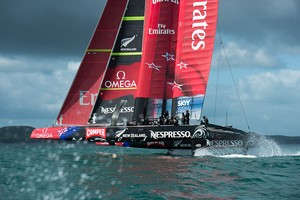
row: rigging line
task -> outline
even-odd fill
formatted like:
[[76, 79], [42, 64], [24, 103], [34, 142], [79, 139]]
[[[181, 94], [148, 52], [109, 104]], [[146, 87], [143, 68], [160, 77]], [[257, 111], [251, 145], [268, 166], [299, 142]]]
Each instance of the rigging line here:
[[236, 90], [237, 94], [242, 110], [245, 120], [246, 121], [249, 132], [250, 132], [250, 128], [247, 117], [245, 113], [245, 112], [240, 96], [235, 80], [232, 72], [231, 67], [229, 63], [225, 48], [223, 43], [221, 43], [222, 49], [223, 49], [227, 64], [229, 68], [232, 79]]
[[217, 101], [218, 97], [218, 93], [219, 79], [220, 63], [221, 54], [222, 44], [222, 40], [221, 33], [219, 25], [219, 23], [217, 23], [219, 35], [220, 43], [219, 51], [218, 64], [217, 78], [216, 89], [215, 100], [214, 115], [214, 124], [216, 120]]

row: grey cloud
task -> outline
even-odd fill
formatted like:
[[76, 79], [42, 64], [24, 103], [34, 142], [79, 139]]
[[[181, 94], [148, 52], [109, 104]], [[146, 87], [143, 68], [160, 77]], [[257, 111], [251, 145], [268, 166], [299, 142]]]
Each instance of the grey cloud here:
[[57, 0], [49, 1], [29, 0], [25, 1], [11, 0], [9, 1], [1, 1], [0, 6], [0, 24], [1, 28], [0, 35], [0, 53], [3, 55], [15, 54], [41, 56], [53, 56], [51, 57], [72, 55], [85, 49], [100, 15], [103, 5], [103, 1], [93, 0], [75, 2], [71, 0], [67, 0], [61, 1]]
[[[257, 0], [246, 1], [236, 0], [221, 0], [219, 7], [220, 12], [219, 22], [224, 34], [240, 42], [244, 42], [244, 44], [254, 44], [264, 46], [275, 44], [288, 45], [299, 45], [300, 25], [299, 27], [300, 11], [300, 3], [296, 0], [287, 0], [283, 1], [275, 0], [263, 0], [265, 1]], [[269, 50], [275, 50], [274, 48]]]

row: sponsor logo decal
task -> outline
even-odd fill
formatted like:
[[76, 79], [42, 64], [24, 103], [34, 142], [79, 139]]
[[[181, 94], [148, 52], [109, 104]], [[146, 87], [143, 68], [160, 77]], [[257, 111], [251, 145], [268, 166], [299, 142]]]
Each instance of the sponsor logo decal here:
[[191, 136], [191, 135], [190, 131], [154, 131], [150, 130], [151, 136], [151, 138], [153, 138], [157, 140], [160, 139], [173, 139], [186, 138], [190, 138]]
[[175, 30], [173, 29], [168, 29], [166, 24], [158, 24], [157, 28], [149, 28], [148, 30], [148, 34], [151, 35], [173, 35], [175, 34]]
[[127, 38], [122, 39], [121, 42], [121, 51], [135, 51], [138, 49], [136, 48], [129, 48], [128, 46], [131, 42], [135, 41], [134, 40], [137, 36], [138, 35], [134, 35], [134, 36]]
[[104, 84], [105, 88], [100, 88], [103, 90], [122, 90], [133, 89], [137, 89], [137, 86], [135, 80], [132, 80], [126, 79], [126, 73], [123, 71], [118, 71], [116, 74], [116, 80], [111, 80], [113, 81], [107, 80]]
[[164, 57], [165, 57], [167, 62], [171, 60], [175, 61], [173, 60], [176, 60], [174, 58], [174, 54], [170, 54], [167, 52], [163, 55], [161, 56]]
[[208, 25], [206, 21], [205, 21], [207, 14], [206, 12], [207, 8], [207, 0], [203, 1], [198, 0], [193, 2], [192, 22], [192, 26], [193, 30], [191, 37], [192, 41], [191, 45], [192, 49], [196, 51], [197, 50], [206, 48], [205, 47], [205, 41], [204, 41], [206, 37], [206, 28]]
[[82, 140], [81, 136], [79, 139], [76, 135], [76, 139], [74, 136], [74, 135], [79, 129], [79, 127], [73, 126], [70, 127], [65, 127], [65, 128], [60, 130], [59, 132], [58, 130], [59, 138], [62, 140], [70, 140], [68, 139], [73, 138], [72, 140]]
[[256, 138], [252, 137], [251, 138], [247, 140], [246, 145], [245, 143], [244, 147], [248, 148], [252, 146], [252, 147], [256, 145], [257, 145], [258, 142]]
[[[196, 128], [192, 137], [192, 139], [202, 139], [206, 141], [206, 146], [211, 146], [211, 144], [210, 140], [206, 139], [209, 137], [209, 133], [206, 129], [205, 126], [200, 126], [196, 127]], [[196, 147], [199, 148], [201, 147], [201, 144], [196, 144]]]
[[191, 148], [193, 146], [190, 144], [185, 144], [187, 143], [183, 144], [178, 145], [183, 148]]
[[[243, 147], [243, 143], [244, 144], [242, 140], [209, 140], [208, 138], [210, 137], [209, 133], [205, 127], [206, 126], [198, 126], [195, 130], [193, 135], [192, 138], [193, 139], [201, 139], [206, 140], [206, 146], [211, 147]], [[202, 147], [201, 146], [201, 144], [196, 144], [195, 146], [198, 148]]]
[[96, 145], [105, 146], [109, 146], [110, 145], [109, 142], [104, 142], [106, 141], [102, 142], [95, 142]]
[[[110, 114], [114, 112], [116, 108], [117, 107], [109, 107], [105, 108], [101, 106], [100, 105], [101, 113], [106, 114]], [[120, 109], [120, 113], [133, 113], [134, 111], [134, 107], [123, 107]]]
[[209, 147], [210, 146], [225, 147], [242, 147], [243, 145], [243, 141], [241, 140], [211, 140], [210, 143]]
[[152, 0], [153, 5], [154, 4], [164, 2], [169, 2], [177, 4], [179, 4], [179, 0]]
[[180, 88], [184, 85], [182, 84], [175, 83], [177, 82], [175, 81], [171, 82], [168, 82], [166, 83], [172, 86], [173, 86], [172, 89], [173, 90], [176, 88], [180, 89], [182, 92], [182, 88]]
[[179, 66], [180, 69], [185, 68], [187, 69], [187, 65], [189, 64], [183, 63], [182, 61], [178, 64], [176, 65]]
[[191, 101], [192, 100], [179, 100], [177, 104], [178, 107], [185, 106], [189, 106]]
[[159, 146], [164, 147], [165, 145], [164, 141], [155, 141], [151, 142], [147, 142], [147, 147], [155, 146]]
[[173, 147], [177, 147], [181, 145], [182, 141], [183, 140], [177, 140], [179, 141], [175, 141], [174, 140]]
[[186, 110], [190, 110], [191, 108], [192, 102], [191, 104], [192, 100], [179, 100], [177, 103], [177, 112], [185, 112]]
[[[57, 134], [58, 132], [59, 137], [68, 131], [68, 127], [66, 127], [62, 129], [57, 131]], [[72, 127], [71, 126], [71, 128], [72, 128]]]
[[125, 132], [129, 129], [127, 128], [125, 129], [123, 129], [116, 132], [116, 136], [115, 136], [117, 140], [117, 141], [121, 141], [124, 138], [129, 138], [134, 140], [135, 139], [143, 139], [141, 140], [146, 141], [147, 137], [148, 136], [144, 133], [127, 133]]
[[149, 64], [151, 63], [146, 63], [149, 67], [150, 70], [151, 68], [156, 70], [159, 71], [161, 70], [159, 69], [163, 67], [159, 66], [158, 66], [153, 63]]
[[48, 133], [48, 128], [43, 128], [41, 133], [36, 133], [35, 138], [44, 138], [49, 139], [53, 138], [53, 134], [49, 132]]
[[98, 94], [94, 94], [88, 91], [82, 90], [80, 90], [79, 93], [79, 104], [83, 106], [95, 105], [95, 104]]
[[123, 134], [122, 137], [125, 138], [143, 138], [145, 140], [147, 138], [146, 134], [142, 133], [143, 134], [137, 134], [131, 133], [129, 134]]
[[106, 129], [104, 128], [86, 128], [86, 139], [88, 139], [92, 137], [97, 137], [106, 138]]
[[209, 136], [209, 134], [205, 127], [206, 126], [200, 126], [196, 127], [196, 128], [192, 137], [192, 139], [207, 139]]
[[46, 127], [42, 129], [38, 129], [34, 135], [33, 134], [33, 138], [50, 139], [59, 139], [62, 135], [66, 133], [70, 130], [73, 130], [72, 127], [62, 127], [60, 128], [56, 127], [48, 128]]
[[[172, 86], [173, 86], [172, 89], [173, 90], [176, 88], [180, 89], [182, 91], [184, 90], [182, 88], [183, 84], [179, 84], [175, 82], [177, 81], [172, 81], [174, 82], [168, 82], [166, 83]], [[179, 66], [180, 70], [184, 68], [188, 69], [187, 68], [187, 66], [188, 64], [181, 61], [179, 64], [176, 65]]]

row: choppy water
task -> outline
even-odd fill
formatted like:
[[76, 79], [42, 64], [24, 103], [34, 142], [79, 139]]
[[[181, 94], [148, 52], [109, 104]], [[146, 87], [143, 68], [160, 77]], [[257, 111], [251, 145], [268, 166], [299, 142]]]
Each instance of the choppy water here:
[[0, 144], [0, 199], [94, 199], [232, 199], [300, 199], [300, 145], [280, 146], [270, 143], [246, 156], [239, 154], [224, 155], [220, 152], [198, 151], [194, 157], [188, 156], [183, 157], [167, 156], [165, 150], [141, 149], [118, 147], [103, 147], [92, 144], [76, 143], [59, 143], [25, 144], [16, 143]]

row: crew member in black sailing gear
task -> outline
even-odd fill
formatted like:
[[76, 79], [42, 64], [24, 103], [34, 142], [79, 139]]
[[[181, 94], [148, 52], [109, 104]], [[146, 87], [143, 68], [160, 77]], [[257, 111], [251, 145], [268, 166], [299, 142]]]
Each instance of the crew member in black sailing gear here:
[[204, 121], [206, 125], [209, 124], [208, 118], [204, 116]]
[[188, 110], [187, 109], [185, 116], [186, 120], [186, 124], [189, 125], [190, 115]]
[[180, 125], [178, 124], [178, 120], [177, 117], [174, 117], [173, 122], [175, 126], [176, 126]]
[[159, 119], [159, 125], [164, 125], [164, 121], [162, 115]]
[[166, 120], [167, 119], [169, 118], [169, 113], [170, 112], [166, 111], [163, 116]]
[[179, 126], [178, 121], [176, 117], [171, 117], [170, 124], [173, 125], [178, 126], [178, 124]]
[[186, 118], [184, 113], [182, 113], [182, 115], [181, 119], [182, 125], [185, 125], [186, 121]]
[[209, 122], [207, 117], [205, 116], [203, 116], [203, 120], [201, 120], [201, 124], [207, 125]]

